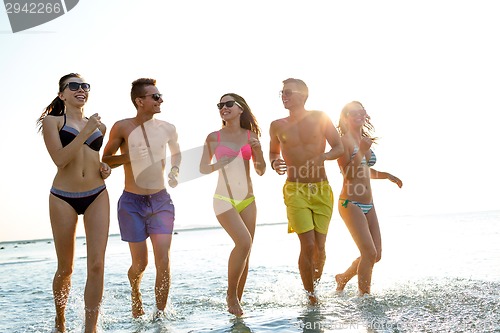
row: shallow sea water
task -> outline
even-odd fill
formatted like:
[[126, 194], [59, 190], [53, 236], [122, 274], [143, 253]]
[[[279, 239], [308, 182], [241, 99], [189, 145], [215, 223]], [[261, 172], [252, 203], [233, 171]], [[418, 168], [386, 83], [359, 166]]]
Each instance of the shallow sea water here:
[[[296, 235], [286, 234], [286, 224], [262, 225], [257, 228], [243, 306], [245, 314], [241, 319], [226, 313], [225, 294], [228, 255], [232, 247], [230, 239], [221, 228], [188, 230], [178, 230], [172, 245], [172, 282], [166, 319], [160, 322], [151, 322], [154, 305], [154, 265], [149, 265], [141, 285], [146, 315], [135, 321], [130, 314], [130, 292], [126, 274], [130, 262], [128, 246], [116, 236], [110, 236], [106, 260], [105, 289], [99, 327], [101, 332], [312, 332], [500, 332], [500, 212], [495, 212], [425, 216], [409, 216], [386, 219], [382, 226], [384, 252], [382, 261], [374, 267], [371, 296], [358, 297], [355, 277], [341, 294], [335, 292], [334, 276], [345, 269], [357, 255], [357, 251], [341, 220], [333, 220], [327, 243], [327, 260], [322, 280], [318, 287], [319, 305], [310, 306], [302, 289], [297, 264], [299, 245]], [[0, 332], [50, 332], [53, 325], [54, 312], [51, 285], [56, 264], [52, 241], [48, 240], [0, 243]], [[67, 325], [70, 332], [81, 332], [83, 319], [83, 293], [85, 274], [85, 239], [78, 239], [73, 285], [67, 310]]]

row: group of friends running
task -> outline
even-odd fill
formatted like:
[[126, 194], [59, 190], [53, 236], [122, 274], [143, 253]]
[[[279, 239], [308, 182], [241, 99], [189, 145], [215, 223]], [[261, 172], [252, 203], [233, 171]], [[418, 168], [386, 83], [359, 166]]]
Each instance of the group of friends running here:
[[[152, 320], [163, 319], [170, 287], [170, 251], [176, 211], [164, 181], [171, 187], [177, 186], [181, 160], [177, 131], [173, 124], [154, 118], [160, 112], [163, 99], [154, 79], [140, 78], [132, 82], [131, 99], [137, 111], [135, 117], [117, 121], [112, 127], [101, 158], [99, 153], [107, 130], [98, 113], [87, 117], [83, 114], [91, 87], [80, 74], [70, 73], [60, 78], [57, 97], [48, 105], [37, 121], [48, 152], [57, 167], [49, 198], [50, 217], [57, 259], [57, 268], [53, 281], [53, 293], [56, 311], [54, 332], [66, 332], [65, 311], [71, 286], [78, 215], [83, 215], [87, 253], [87, 279], [84, 293], [85, 311], [85, 332], [95, 332], [104, 288], [104, 266], [110, 219], [110, 206], [105, 181], [113, 168], [123, 166], [125, 177], [124, 190], [118, 201], [117, 215], [122, 240], [129, 244], [131, 263], [128, 273], [131, 290], [132, 316], [136, 318], [144, 315], [140, 286], [148, 261], [147, 238], [151, 240], [156, 270], [155, 289], [156, 308]], [[382, 248], [380, 230], [371, 190], [370, 179], [388, 179], [401, 187], [402, 181], [391, 174], [373, 169], [376, 159], [372, 146], [376, 139], [373, 135], [374, 128], [361, 102], [354, 101], [345, 105], [340, 114], [339, 124], [336, 128], [325, 112], [305, 110], [309, 89], [301, 79], [284, 79], [280, 96], [289, 116], [270, 123], [269, 166], [279, 175], [286, 175], [283, 193], [290, 233], [295, 232], [300, 240], [299, 270], [304, 289], [311, 305], [319, 302], [315, 287], [321, 278], [326, 258], [325, 245], [333, 208], [333, 193], [326, 174], [325, 161], [336, 159], [343, 176], [343, 183], [338, 202], [339, 212], [360, 252], [359, 256], [345, 272], [336, 275], [337, 291], [342, 291], [349, 280], [357, 274], [359, 295], [369, 294], [373, 266], [381, 257]], [[216, 218], [234, 242], [228, 263], [227, 303], [228, 311], [237, 316], [243, 315], [241, 302], [248, 273], [249, 259], [255, 232], [257, 209], [250, 172], [250, 160], [257, 175], [262, 176], [266, 170], [266, 163], [260, 142], [261, 130], [246, 100], [236, 93], [223, 94], [217, 105], [222, 122], [221, 129], [210, 133], [206, 138], [199, 168], [203, 175], [218, 171], [218, 179], [213, 201]], [[167, 145], [171, 156], [167, 167]]]

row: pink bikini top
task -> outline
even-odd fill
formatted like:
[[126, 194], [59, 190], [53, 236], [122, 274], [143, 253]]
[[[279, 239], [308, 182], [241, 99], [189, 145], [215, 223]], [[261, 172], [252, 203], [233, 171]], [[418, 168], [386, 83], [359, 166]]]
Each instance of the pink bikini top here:
[[[239, 151], [230, 148], [221, 144], [220, 143], [220, 132], [221, 131], [217, 132], [217, 140], [218, 144], [216, 148], [215, 149], [215, 155], [217, 159], [218, 160], [222, 158], [223, 157], [235, 157], [240, 156], [245, 160], [250, 160], [252, 156], [252, 152], [251, 147], [248, 143], [242, 146]], [[248, 135], [248, 139], [250, 139], [250, 132], [248, 129], [247, 133]]]

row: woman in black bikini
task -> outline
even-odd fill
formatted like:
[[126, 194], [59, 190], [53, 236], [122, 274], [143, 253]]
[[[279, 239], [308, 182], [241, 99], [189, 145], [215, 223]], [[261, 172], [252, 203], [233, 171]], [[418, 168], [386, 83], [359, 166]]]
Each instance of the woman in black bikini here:
[[363, 105], [359, 102], [353, 101], [344, 107], [341, 114], [338, 128], [344, 148], [344, 154], [337, 161], [344, 178], [342, 190], [340, 194], [338, 204], [339, 212], [360, 251], [360, 255], [344, 273], [336, 275], [337, 291], [342, 291], [349, 280], [357, 274], [358, 278], [358, 290], [360, 295], [370, 294], [371, 277], [374, 264], [380, 260], [382, 248], [381, 237], [378, 220], [373, 201], [370, 179], [388, 179], [401, 187], [401, 180], [387, 172], [381, 172], [372, 168], [376, 161], [375, 154], [370, 148], [375, 139], [372, 135], [373, 127]]
[[44, 111], [38, 120], [37, 124], [42, 132], [46, 147], [57, 168], [57, 172], [50, 192], [49, 203], [50, 219], [58, 262], [58, 266], [53, 281], [53, 292], [56, 311], [54, 332], [65, 332], [65, 310], [70, 290], [75, 248], [75, 240], [78, 215], [83, 215], [86, 236], [87, 254], [87, 278], [84, 296], [85, 304], [85, 332], [96, 332], [98, 315], [103, 292], [104, 276], [104, 263], [109, 227], [109, 199], [104, 180], [110, 175], [111, 169], [107, 164], [100, 162], [100, 150], [106, 130], [105, 125], [101, 123], [99, 115], [95, 114], [88, 118], [84, 117], [84, 107], [89, 95], [90, 87], [79, 74], [72, 73], [64, 76], [59, 80], [58, 95]]

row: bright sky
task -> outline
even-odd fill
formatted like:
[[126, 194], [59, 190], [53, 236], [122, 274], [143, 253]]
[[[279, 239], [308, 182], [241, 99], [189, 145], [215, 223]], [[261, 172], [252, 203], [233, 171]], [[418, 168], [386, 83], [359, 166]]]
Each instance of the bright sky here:
[[[374, 197], [381, 224], [384, 216], [426, 214], [500, 209], [498, 198], [499, 178], [496, 174], [500, 160], [496, 147], [498, 143], [500, 56], [498, 33], [500, 29], [496, 1], [314, 1], [272, 0], [238, 1], [84, 0], [64, 16], [24, 32], [12, 34], [6, 12], [0, 9], [0, 90], [2, 105], [2, 119], [0, 123], [1, 174], [0, 211], [0, 241], [51, 238], [48, 205], [49, 191], [56, 169], [35, 126], [36, 119], [56, 95], [59, 77], [70, 72], [79, 72], [92, 86], [86, 116], [98, 112], [109, 130], [116, 120], [136, 115], [130, 99], [130, 82], [140, 77], [154, 77], [165, 101], [159, 118], [176, 124], [182, 151], [195, 151], [202, 145], [207, 134], [219, 128], [221, 122], [215, 105], [223, 93], [236, 92], [246, 99], [262, 127], [262, 145], [267, 160], [269, 144], [269, 123], [288, 114], [277, 95], [285, 78], [292, 77], [303, 79], [309, 86], [310, 96], [305, 108], [326, 111], [336, 125], [342, 105], [357, 99], [364, 104], [381, 139], [375, 148], [378, 159], [375, 169], [390, 172], [404, 181], [402, 190], [388, 181], [373, 181]], [[170, 191], [176, 206], [176, 226], [180, 228], [198, 225], [217, 226], [211, 203], [216, 181], [214, 174], [185, 182]], [[269, 169], [263, 177], [253, 176], [259, 223], [285, 222], [286, 216], [281, 191], [285, 179]], [[123, 189], [123, 169], [115, 169], [107, 182], [112, 213], [110, 233], [119, 233], [116, 217], [116, 203]], [[342, 181], [335, 161], [327, 164], [331, 184], [337, 201]], [[186, 157], [184, 164], [197, 168], [199, 160]], [[79, 235], [85, 234], [80, 222]]]

